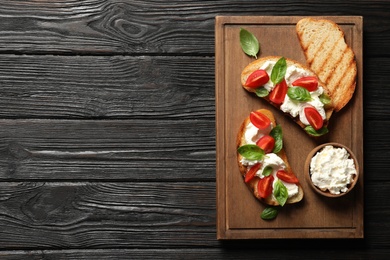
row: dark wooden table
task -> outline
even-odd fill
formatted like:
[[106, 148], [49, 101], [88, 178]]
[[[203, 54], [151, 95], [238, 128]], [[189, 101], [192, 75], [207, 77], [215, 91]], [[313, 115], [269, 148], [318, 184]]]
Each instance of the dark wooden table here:
[[[390, 255], [390, 162], [389, 157], [390, 97], [390, 1], [244, 1], [169, 1], [93, 0], [79, 1], [56, 0], [52, 1], [0, 1], [0, 259], [260, 259], [301, 259], [306, 256], [312, 259], [384, 259]], [[357, 240], [293, 240], [217, 241], [216, 224], [214, 46], [214, 20], [217, 15], [358, 15], [364, 17], [364, 138], [365, 238]]]

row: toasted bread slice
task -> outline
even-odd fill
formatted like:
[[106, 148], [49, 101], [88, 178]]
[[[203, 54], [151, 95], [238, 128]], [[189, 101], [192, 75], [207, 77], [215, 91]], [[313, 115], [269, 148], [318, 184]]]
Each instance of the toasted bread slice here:
[[302, 48], [305, 54], [306, 59], [309, 66], [327, 86], [332, 95], [334, 108], [336, 112], [342, 109], [349, 101], [352, 97], [355, 90], [356, 85], [357, 67], [354, 54], [352, 50], [347, 44], [345, 40], [343, 31], [337, 24], [332, 21], [323, 19], [305, 18], [299, 21], [296, 26], [296, 31]]
[[[255, 93], [257, 88], [251, 88], [245, 86], [247, 79], [253, 72], [261, 67], [268, 62], [276, 63], [281, 57], [279, 56], [268, 56], [257, 59], [246, 66], [243, 70], [241, 74], [241, 83], [243, 88], [250, 92]], [[325, 115], [323, 126], [327, 126], [334, 109], [333, 106], [333, 98], [332, 93], [328, 90], [327, 85], [318, 79], [318, 84], [322, 87], [324, 92], [331, 100], [331, 102], [323, 107]], [[287, 68], [293, 66], [305, 72], [305, 76], [314, 76], [318, 78], [317, 76], [311, 69], [304, 65], [294, 60], [286, 58]], [[301, 122], [299, 116], [294, 117], [288, 113], [284, 113], [293, 119], [298, 125], [304, 129], [308, 125]], [[280, 108], [282, 107], [270, 101], [268, 96], [262, 97], [275, 107]], [[292, 84], [288, 81], [288, 85]], [[293, 77], [291, 75], [291, 80]]]
[[[279, 205], [279, 203], [272, 194], [265, 198], [260, 197], [258, 190], [258, 183], [260, 179], [259, 177], [254, 177], [252, 180], [246, 183], [248, 187], [253, 193], [255, 197], [266, 204], [270, 205], [275, 206]], [[237, 138], [237, 148], [247, 144], [245, 137], [246, 126], [250, 123], [250, 117], [248, 116], [244, 121], [241, 126], [238, 133]], [[286, 204], [292, 204], [301, 201], [304, 196], [304, 194], [301, 184], [296, 184], [298, 188], [298, 192], [293, 196], [289, 197], [286, 202]], [[285, 170], [293, 175], [293, 172], [287, 158], [284, 148], [282, 148], [276, 155], [282, 159], [286, 166]], [[237, 152], [237, 159], [240, 173], [244, 179], [246, 174], [250, 167], [245, 165], [242, 162], [242, 156]], [[264, 109], [257, 110], [257, 111], [268, 117], [271, 121], [273, 128], [276, 124], [275, 118], [271, 111]]]

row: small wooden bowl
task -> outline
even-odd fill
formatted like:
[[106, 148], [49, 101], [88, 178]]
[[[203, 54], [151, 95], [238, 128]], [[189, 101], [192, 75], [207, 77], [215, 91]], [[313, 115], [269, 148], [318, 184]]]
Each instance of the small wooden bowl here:
[[[323, 196], [328, 197], [335, 198], [343, 196], [350, 192], [353, 189], [357, 182], [359, 177], [359, 167], [358, 162], [355, 156], [351, 150], [343, 144], [333, 142], [331, 143], [325, 143], [318, 146], [313, 149], [308, 155], [305, 162], [305, 166], [304, 170], [305, 176], [310, 185], [314, 190], [314, 191]], [[313, 184], [311, 177], [310, 170], [310, 163], [312, 158], [317, 152], [321, 151], [324, 147], [329, 145], [332, 146], [336, 148], [345, 148], [349, 154], [349, 158], [353, 159], [354, 163], [357, 173], [354, 177], [352, 183], [348, 185], [348, 189], [346, 192], [342, 192], [339, 194], [333, 194], [328, 191], [324, 191], [319, 188]]]

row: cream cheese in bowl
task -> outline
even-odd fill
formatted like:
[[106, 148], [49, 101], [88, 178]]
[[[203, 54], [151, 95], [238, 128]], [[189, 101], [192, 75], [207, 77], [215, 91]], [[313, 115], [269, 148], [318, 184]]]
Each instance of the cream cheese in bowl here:
[[309, 181], [317, 192], [329, 197], [336, 197], [344, 195], [353, 188], [358, 178], [358, 165], [355, 157], [349, 149], [341, 144], [331, 143], [327, 144], [324, 144], [317, 147], [310, 153], [306, 161], [305, 169], [308, 173]]

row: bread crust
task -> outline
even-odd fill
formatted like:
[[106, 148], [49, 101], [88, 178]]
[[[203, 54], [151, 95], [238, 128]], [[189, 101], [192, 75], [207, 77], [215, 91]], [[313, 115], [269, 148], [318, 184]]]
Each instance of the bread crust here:
[[[245, 86], [246, 81], [250, 74], [259, 69], [264, 63], [268, 61], [272, 61], [277, 62], [282, 56], [268, 56], [257, 59], [246, 66], [243, 70], [241, 74], [241, 86], [249, 92], [255, 93], [255, 88], [249, 88]], [[304, 70], [308, 72], [309, 75], [314, 76], [318, 76], [310, 68], [292, 59], [286, 58], [287, 66], [295, 66]], [[326, 115], [323, 126], [327, 126], [334, 110], [333, 103], [324, 107]], [[299, 119], [299, 117], [293, 117], [288, 113], [283, 113], [289, 117], [302, 128], [304, 128], [308, 125], [303, 124]], [[318, 79], [321, 86], [323, 86], [324, 92], [333, 100], [332, 94], [328, 89], [325, 83]], [[263, 97], [263, 99], [267, 100], [270, 104], [279, 109], [280, 109], [280, 105], [274, 103], [269, 100], [268, 95], [267, 97]]]
[[336, 112], [340, 111], [349, 101], [352, 97], [356, 87], [357, 67], [355, 56], [352, 49], [347, 44], [345, 40], [344, 33], [340, 27], [335, 22], [325, 19], [315, 19], [310, 17], [301, 19], [296, 26], [296, 30], [301, 47], [304, 52], [306, 59], [308, 65], [328, 87], [329, 91], [331, 92], [334, 106]]
[[[257, 185], [259, 180], [260, 179], [256, 177], [246, 184], [256, 198], [264, 203], [268, 205], [274, 206], [278, 206], [279, 204], [271, 195], [264, 199], [260, 197], [257, 189]], [[237, 137], [236, 147], [237, 149], [241, 146], [246, 144], [245, 138], [244, 136], [246, 127], [250, 121], [249, 115], [243, 122], [240, 127]], [[298, 187], [298, 194], [295, 195], [287, 199], [286, 204], [291, 204], [296, 203], [302, 200], [304, 193], [301, 185], [297, 183]], [[286, 163], [286, 171], [293, 172], [287, 158], [284, 147], [276, 154]], [[237, 160], [240, 172], [243, 178], [245, 178], [245, 175], [248, 169], [248, 167], [244, 165], [240, 162], [242, 157], [237, 151]], [[270, 110], [264, 109], [259, 109], [257, 111], [267, 116], [271, 121], [273, 126], [276, 126], [276, 121], [274, 116]]]

